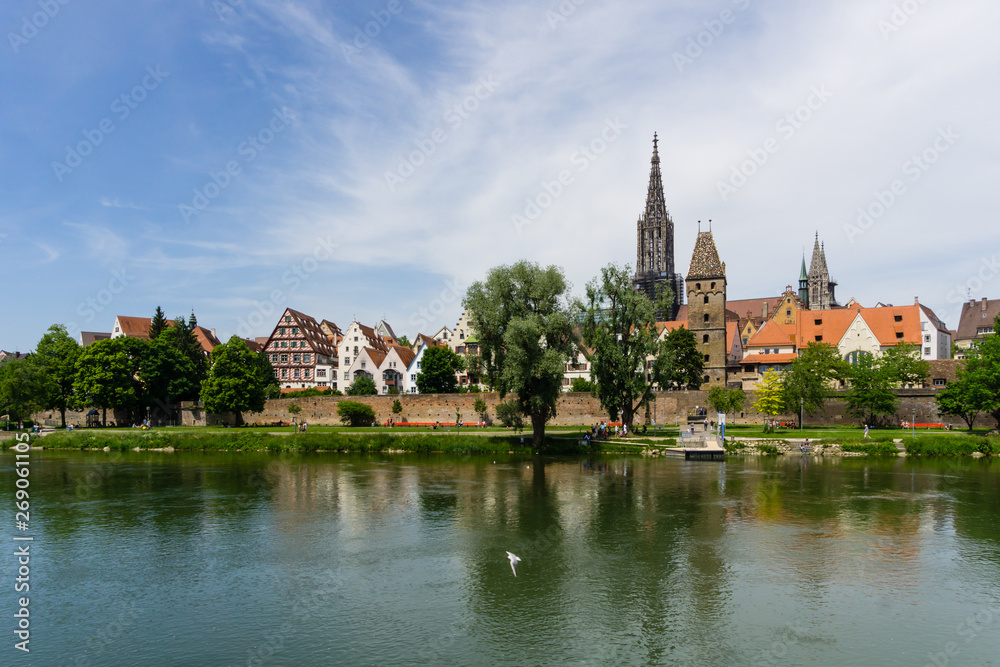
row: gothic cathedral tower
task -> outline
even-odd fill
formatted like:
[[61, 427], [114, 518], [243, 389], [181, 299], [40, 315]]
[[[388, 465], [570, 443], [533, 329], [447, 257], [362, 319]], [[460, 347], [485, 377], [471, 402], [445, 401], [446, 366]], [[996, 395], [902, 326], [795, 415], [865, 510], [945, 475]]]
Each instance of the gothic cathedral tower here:
[[838, 307], [835, 296], [835, 288], [837, 283], [831, 280], [827, 265], [825, 253], [825, 246], [820, 244], [817, 231], [808, 279], [808, 296], [807, 307], [811, 310], [826, 310]]
[[687, 279], [688, 315], [688, 327], [693, 333], [704, 359], [703, 388], [714, 386], [726, 387], [727, 377], [726, 371], [728, 351], [726, 320], [726, 289], [725, 264], [720, 261], [712, 232], [699, 232], [696, 242]]
[[663, 284], [669, 286], [674, 296], [673, 303], [669, 313], [659, 313], [657, 317], [669, 321], [675, 320], [679, 307], [683, 301], [684, 285], [682, 276], [675, 273], [674, 254], [674, 224], [666, 207], [665, 202], [657, 145], [658, 139], [654, 133], [652, 159], [645, 212], [637, 221], [637, 253], [636, 272], [632, 283], [636, 289], [645, 292], [650, 299], [654, 300], [657, 286]]

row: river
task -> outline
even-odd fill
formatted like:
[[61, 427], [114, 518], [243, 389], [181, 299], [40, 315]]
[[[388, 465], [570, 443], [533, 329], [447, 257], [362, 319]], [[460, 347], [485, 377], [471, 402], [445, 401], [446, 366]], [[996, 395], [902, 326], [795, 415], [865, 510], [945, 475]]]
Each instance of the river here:
[[[31, 456], [30, 592], [30, 654], [14, 649], [17, 559], [5, 548], [7, 641], [2, 664], [67, 665], [915, 665], [1000, 665], [1000, 461], [776, 457], [727, 459], [725, 463], [615, 457], [553, 460], [481, 457], [33, 452]], [[13, 457], [3, 454], [2, 506], [9, 509], [9, 535], [15, 535]], [[515, 578], [505, 552], [521, 557]]]

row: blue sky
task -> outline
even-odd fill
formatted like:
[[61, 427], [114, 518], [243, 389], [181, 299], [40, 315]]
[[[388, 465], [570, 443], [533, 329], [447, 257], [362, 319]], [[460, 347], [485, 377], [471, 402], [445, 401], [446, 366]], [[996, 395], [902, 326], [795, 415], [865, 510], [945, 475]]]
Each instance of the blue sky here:
[[405, 0], [341, 3], [288, 0], [146, 1], [10, 0], [1, 7], [0, 274], [6, 298], [0, 325], [0, 349], [27, 351], [53, 322], [78, 330], [110, 331], [115, 315], [150, 315], [159, 304], [170, 317], [194, 313], [220, 335], [267, 335], [286, 305], [342, 325], [386, 318], [400, 334], [431, 333], [458, 320], [463, 286], [482, 278], [489, 267], [522, 259], [562, 266], [577, 292], [608, 262], [635, 264], [635, 221], [644, 208], [652, 135], [658, 131], [666, 198], [675, 222], [678, 271], [686, 272], [699, 221], [711, 222], [733, 299], [777, 294], [797, 279], [801, 255], [820, 232], [841, 302], [926, 303], [954, 327], [961, 299], [1000, 296], [997, 120], [1000, 5], [982, 0], [955, 2], [862, 0], [665, 2], [416, 2]]

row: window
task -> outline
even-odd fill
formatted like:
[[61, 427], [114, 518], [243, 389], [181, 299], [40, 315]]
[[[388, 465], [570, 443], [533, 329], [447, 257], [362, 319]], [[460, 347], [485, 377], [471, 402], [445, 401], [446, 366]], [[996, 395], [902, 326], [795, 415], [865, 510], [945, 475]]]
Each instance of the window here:
[[464, 340], [465, 336], [463, 331], [461, 334], [460, 332], [460, 339], [463, 340]]
[[707, 364], [710, 360], [710, 355], [706, 354], [705, 356], [704, 354], [704, 360]]
[[343, 379], [345, 380], [349, 380], [349, 373], [348, 371], [344, 371], [343, 374]]
[[308, 369], [304, 369], [303, 374], [304, 379], [310, 379], [310, 370]]
[[287, 377], [287, 369], [282, 369], [281, 372], [281, 377], [282, 379], [286, 379]]
[[285, 316], [284, 319], [285, 322], [287, 323], [291, 322], [291, 317], [289, 316]]
[[311, 363], [311, 355], [309, 354], [304, 354], [302, 358], [304, 363]]
[[900, 315], [895, 315], [894, 317], [894, 321], [897, 322], [902, 322], [902, 316]]
[[701, 290], [701, 285], [700, 283], [696, 283], [696, 290], [699, 291]]
[[705, 304], [709, 304], [709, 299], [708, 295], [705, 295], [703, 298], [703, 303]]
[[706, 384], [710, 382], [710, 379], [708, 375], [705, 375], [703, 378], [703, 383], [707, 383]]
[[284, 335], [285, 333], [285, 328], [279, 328], [279, 335]]
[[924, 354], [926, 355], [930, 355], [931, 353], [931, 348], [929, 347], [924, 347]]
[[926, 342], [930, 342], [931, 338], [931, 336], [929, 335], [925, 335], [924, 337], [924, 341]]
[[815, 319], [814, 321], [814, 325], [817, 326], [821, 326], [822, 324], [822, 319]]
[[703, 320], [706, 324], [709, 320], [709, 315], [707, 312], [703, 317]]
[[822, 342], [823, 338], [823, 336], [821, 335], [816, 335], [815, 337], [815, 341], [818, 342]]
[[300, 375], [300, 370], [298, 369], [294, 369], [293, 374], [293, 375], [295, 379], [299, 379]]
[[279, 377], [279, 373], [278, 369], [274, 369], [273, 372], [276, 379]]
[[358, 336], [354, 336], [354, 342], [358, 342]]
[[272, 354], [271, 357], [271, 361], [275, 363], [277, 363], [279, 359], [279, 358], [277, 354]]
[[410, 381], [412, 382], [416, 382], [416, 374], [411, 374], [410, 377]]
[[936, 387], [941, 387], [946, 386], [947, 382], [946, 379], [940, 378], [935, 378], [933, 381], [933, 385]]
[[903, 337], [903, 332], [896, 332], [896, 338], [898, 339], [902, 339]]
[[293, 327], [292, 330], [292, 334], [298, 334], [298, 329], [297, 327]]
[[316, 374], [317, 378], [321, 378], [319, 377], [325, 378], [326, 376], [326, 369], [317, 369]]
[[286, 354], [282, 354], [281, 357], [281, 362], [286, 363], [287, 363], [288, 359], [288, 355]]
[[712, 290], [716, 289], [716, 283], [714, 282], [712, 282], [710, 287]]
[[456, 354], [463, 354], [465, 351], [465, 347], [463, 346], [457, 346], [455, 350]]
[[366, 368], [366, 362], [362, 361], [361, 364], [361, 368], [364, 369]]
[[791, 309], [786, 309], [786, 317], [790, 317], [792, 313]]
[[421, 363], [423, 362], [417, 362], [417, 369], [420, 369], [421, 367]]
[[301, 360], [300, 355], [296, 354], [292, 357], [294, 363], [301, 363], [300, 358]]
[[709, 343], [709, 336], [708, 334], [704, 334], [703, 337], [703, 343]]

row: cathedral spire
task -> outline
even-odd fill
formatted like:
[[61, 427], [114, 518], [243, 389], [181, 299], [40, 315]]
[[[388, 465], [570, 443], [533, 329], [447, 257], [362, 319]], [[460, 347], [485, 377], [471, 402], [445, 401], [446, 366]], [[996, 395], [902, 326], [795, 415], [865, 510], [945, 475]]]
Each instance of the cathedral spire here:
[[683, 278], [675, 273], [674, 262], [674, 224], [666, 207], [658, 147], [658, 134], [654, 133], [653, 144], [645, 209], [637, 223], [637, 251], [634, 284], [654, 299], [657, 284], [667, 284], [674, 293], [674, 304], [670, 316], [674, 315], [683, 298]]

